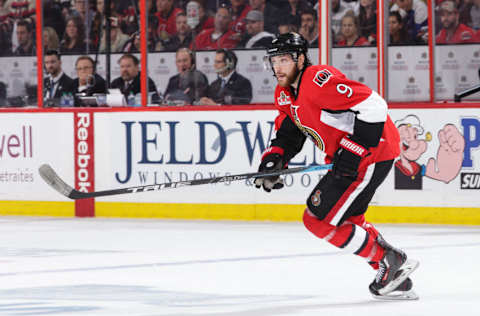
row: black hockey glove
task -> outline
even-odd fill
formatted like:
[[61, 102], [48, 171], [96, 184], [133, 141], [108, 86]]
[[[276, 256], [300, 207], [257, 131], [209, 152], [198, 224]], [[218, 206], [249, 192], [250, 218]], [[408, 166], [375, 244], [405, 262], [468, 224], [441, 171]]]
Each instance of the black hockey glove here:
[[[282, 156], [283, 150], [278, 147], [269, 147], [265, 152], [262, 157], [262, 161], [259, 167], [258, 172], [264, 172], [280, 170], [284, 168], [283, 155]], [[283, 179], [279, 176], [272, 176], [274, 177], [257, 178], [256, 177], [254, 181], [256, 189], [262, 187], [266, 192], [270, 192], [273, 189], [280, 189], [284, 187]]]
[[358, 170], [361, 160], [365, 157], [369, 156], [370, 152], [366, 148], [347, 137], [341, 139], [339, 144], [339, 148], [335, 154], [333, 160], [333, 166], [332, 171], [334, 176], [338, 178], [341, 177], [347, 177], [356, 178], [358, 174]]

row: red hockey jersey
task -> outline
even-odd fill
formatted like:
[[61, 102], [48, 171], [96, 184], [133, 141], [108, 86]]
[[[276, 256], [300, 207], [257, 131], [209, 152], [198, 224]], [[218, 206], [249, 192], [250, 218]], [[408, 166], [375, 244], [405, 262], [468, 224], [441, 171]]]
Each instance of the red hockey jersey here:
[[212, 29], [208, 29], [201, 32], [195, 39], [195, 49], [202, 50], [214, 50], [222, 48], [231, 49], [236, 47], [238, 43], [238, 34], [230, 30], [225, 33], [217, 39], [213, 40], [212, 35], [215, 30], [213, 27]]
[[436, 37], [436, 44], [444, 44], [467, 43], [471, 43], [475, 42], [475, 31], [467, 26], [460, 23], [457, 27], [453, 35], [449, 38], [447, 38], [447, 33], [445, 29], [442, 29]]
[[387, 104], [379, 95], [364, 84], [349, 79], [335, 67], [324, 65], [309, 66], [301, 76], [296, 98], [290, 87], [282, 87], [277, 85], [275, 92], [275, 104], [279, 112], [275, 124], [277, 131], [287, 115], [299, 129], [316, 144], [318, 148], [327, 154], [327, 162], [331, 161], [339, 146], [340, 141], [346, 134], [353, 134], [355, 118], [368, 123], [385, 122], [383, 132], [378, 146], [369, 149], [372, 154], [363, 160], [360, 169], [366, 168], [371, 163], [394, 159], [400, 152], [400, 138], [397, 130], [387, 113]]

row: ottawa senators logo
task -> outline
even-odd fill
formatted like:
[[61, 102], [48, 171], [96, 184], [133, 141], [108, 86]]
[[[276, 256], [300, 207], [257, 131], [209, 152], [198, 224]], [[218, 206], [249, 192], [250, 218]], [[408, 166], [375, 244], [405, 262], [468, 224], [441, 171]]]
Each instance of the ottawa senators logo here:
[[311, 195], [311, 201], [312, 205], [316, 207], [320, 205], [321, 201], [321, 191], [317, 189], [313, 195]]
[[312, 81], [320, 87], [322, 87], [325, 83], [329, 82], [328, 81], [333, 75], [329, 70], [325, 69], [318, 71], [314, 77]]
[[282, 106], [291, 104], [291, 101], [290, 96], [286, 95], [284, 91], [282, 91], [281, 90], [280, 95], [277, 99], [277, 103]]
[[293, 105], [291, 108], [291, 112], [294, 119], [294, 122], [297, 127], [302, 131], [302, 133], [311, 139], [321, 151], [325, 151], [325, 145], [323, 140], [321, 136], [314, 129], [309, 127], [305, 125], [301, 122], [298, 114], [298, 110], [299, 106], [297, 106]]

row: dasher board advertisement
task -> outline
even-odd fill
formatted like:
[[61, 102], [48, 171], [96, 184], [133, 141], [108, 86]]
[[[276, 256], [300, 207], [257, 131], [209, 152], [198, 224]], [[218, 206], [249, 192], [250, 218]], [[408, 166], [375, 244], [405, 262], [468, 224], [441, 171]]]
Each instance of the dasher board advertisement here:
[[[256, 171], [263, 151], [274, 136], [274, 119], [277, 113], [272, 110], [251, 110], [247, 111], [202, 111], [111, 113], [97, 113], [95, 117], [95, 183], [98, 190], [112, 188], [180, 181]], [[477, 109], [391, 109], [390, 115], [400, 131], [401, 143], [401, 153], [384, 184], [380, 188], [372, 201], [374, 205], [395, 206], [480, 207], [476, 193], [480, 188], [480, 117]], [[164, 203], [304, 204], [307, 196], [321, 177], [321, 173], [314, 172], [287, 176], [285, 188], [268, 193], [255, 189], [250, 181], [179, 188], [161, 192], [132, 194], [100, 199], [106, 201], [155, 202]], [[307, 139], [302, 151], [290, 163], [291, 167], [323, 163], [323, 154]]]
[[67, 199], [50, 188], [40, 177], [37, 170], [41, 164], [48, 163], [54, 166], [67, 182], [73, 183], [73, 165], [74, 161], [73, 150], [73, 113], [3, 113], [0, 117], [0, 200], [63, 201]]

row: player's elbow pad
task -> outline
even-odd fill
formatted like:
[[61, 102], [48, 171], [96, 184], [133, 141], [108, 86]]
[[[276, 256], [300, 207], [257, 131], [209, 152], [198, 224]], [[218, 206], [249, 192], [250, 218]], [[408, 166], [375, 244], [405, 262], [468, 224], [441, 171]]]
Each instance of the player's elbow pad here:
[[351, 139], [367, 148], [377, 147], [380, 141], [383, 131], [384, 126], [384, 122], [370, 123], [362, 121], [357, 118], [355, 120], [354, 131]]

